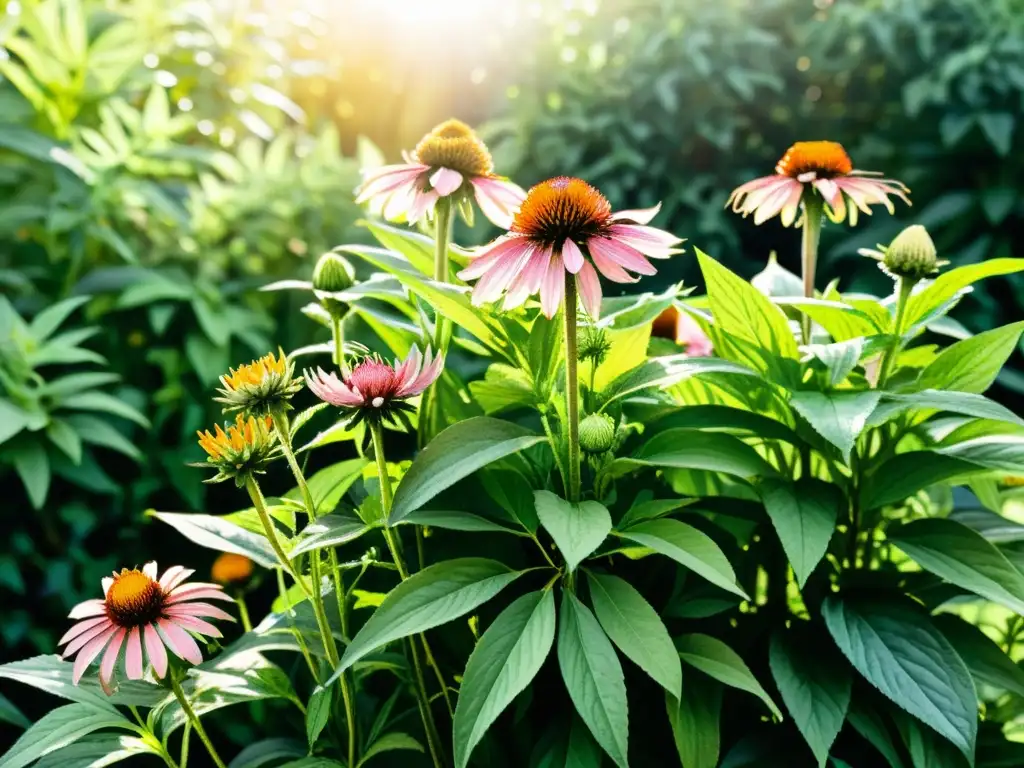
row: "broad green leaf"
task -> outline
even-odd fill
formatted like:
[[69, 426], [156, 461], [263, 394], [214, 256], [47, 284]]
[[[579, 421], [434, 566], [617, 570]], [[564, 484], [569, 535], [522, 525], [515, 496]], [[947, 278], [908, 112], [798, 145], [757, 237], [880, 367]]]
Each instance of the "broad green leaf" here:
[[63, 452], [73, 464], [77, 465], [81, 463], [82, 457], [82, 438], [68, 422], [54, 417], [46, 428], [46, 434], [51, 443]]
[[612, 645], [591, 612], [570, 592], [564, 590], [559, 616], [557, 655], [562, 676], [575, 708], [597, 742], [620, 768], [628, 767], [628, 710], [625, 683], [620, 663]]
[[79, 434], [83, 442], [107, 448], [121, 453], [137, 461], [142, 461], [143, 455], [136, 445], [120, 431], [104, 419], [88, 414], [73, 414], [67, 417], [67, 421]]
[[936, 411], [953, 413], [1016, 424], [1024, 426], [1024, 421], [1011, 411], [998, 403], [982, 395], [974, 393], [928, 389], [919, 392], [907, 394], [883, 393], [881, 401], [868, 419], [868, 426], [878, 426], [900, 414], [910, 410]]
[[862, 310], [840, 301], [799, 297], [800, 298], [779, 298], [772, 300], [777, 306], [794, 307], [810, 317], [816, 323], [826, 330], [836, 343], [840, 343], [862, 337], [868, 337], [885, 332], [887, 326], [880, 326], [871, 315]]
[[481, 480], [488, 495], [513, 519], [519, 522], [526, 531], [535, 534], [539, 526], [539, 521], [536, 514], [533, 490], [528, 480], [517, 471], [510, 469], [487, 468], [480, 474]]
[[793, 483], [788, 481], [767, 479], [758, 486], [758, 490], [796, 576], [799, 585], [803, 587], [811, 573], [824, 556], [835, 528], [843, 498], [836, 486], [814, 478], [802, 478]]
[[725, 555], [714, 541], [700, 530], [677, 520], [661, 518], [636, 524], [623, 531], [617, 532], [613, 535], [641, 545], [672, 559], [716, 585], [745, 599], [750, 599], [737, 583], [734, 570]]
[[936, 449], [940, 455], [966, 461], [978, 466], [1016, 474], [1024, 474], [1024, 436], [1017, 434], [996, 434], [988, 436], [956, 442]]
[[1024, 525], [1009, 519], [986, 509], [956, 509], [948, 515], [950, 519], [967, 526], [980, 534], [988, 541], [995, 543], [1006, 543], [1024, 541]]
[[771, 670], [783, 702], [814, 755], [819, 768], [824, 768], [831, 748], [845, 721], [852, 691], [852, 676], [846, 664], [836, 653], [807, 637], [797, 636], [796, 632], [784, 633], [777, 630], [772, 636], [769, 659]]
[[760, 438], [782, 440], [796, 445], [802, 442], [797, 434], [787, 425], [776, 419], [746, 410], [722, 405], [707, 404], [709, 405], [686, 405], [664, 415], [647, 426], [646, 434], [654, 434], [668, 429], [681, 428], [692, 428], [710, 431], [736, 432]]
[[652, 437], [630, 457], [622, 457], [614, 460], [602, 470], [611, 477], [618, 477], [641, 467], [654, 467], [704, 470], [714, 472], [721, 472], [743, 478], [758, 476], [772, 476], [777, 473], [753, 448], [737, 438], [727, 434], [691, 429], [679, 428], [662, 431]]
[[956, 585], [1009, 608], [1019, 614], [1024, 615], [1024, 575], [1006, 557], [1003, 553], [976, 531], [958, 522], [941, 518], [927, 518], [914, 521], [887, 531], [887, 539], [927, 570]]
[[34, 317], [29, 326], [29, 331], [36, 341], [41, 343], [50, 337], [69, 316], [73, 312], [91, 299], [91, 296], [77, 296], [56, 303], [45, 308]]
[[410, 513], [403, 519], [401, 523], [418, 525], [465, 532], [494, 532], [501, 533], [522, 534], [481, 516], [469, 512], [450, 510], [430, 510], [420, 509]]
[[778, 719], [783, 719], [782, 713], [739, 655], [725, 643], [714, 637], [703, 634], [688, 634], [676, 639], [675, 644], [683, 661], [711, 677], [726, 685], [752, 694], [761, 699]]
[[23, 768], [43, 756], [68, 745], [80, 738], [102, 728], [123, 728], [137, 730], [131, 722], [111, 709], [99, 708], [83, 703], [75, 703], [62, 706], [46, 714], [26, 731], [0, 758], [0, 768]]
[[454, 752], [456, 768], [465, 768], [473, 750], [493, 722], [531, 682], [547, 658], [554, 640], [556, 619], [553, 591], [545, 590], [524, 595], [505, 608], [480, 638], [466, 665], [454, 718]]
[[587, 575], [594, 612], [604, 631], [625, 656], [635, 663], [677, 700], [681, 694], [681, 669], [678, 657], [667, 629], [655, 610], [633, 586], [617, 576], [597, 574], [588, 571]]
[[544, 441], [545, 438], [515, 424], [486, 416], [478, 416], [456, 423], [438, 434], [418, 455], [403, 478], [396, 492], [390, 516], [390, 524], [397, 523], [409, 513], [419, 508], [442, 491], [481, 468], [499, 459]]
[[822, 612], [829, 630], [841, 651], [862, 676], [892, 701], [954, 743], [970, 760], [973, 756], [977, 731], [977, 703], [974, 685], [968, 670], [951, 645], [916, 604], [906, 600], [855, 600], [830, 597], [823, 603]]
[[360, 537], [370, 529], [365, 523], [357, 518], [346, 515], [334, 514], [322, 516], [305, 527], [295, 545], [289, 553], [289, 557], [293, 558], [303, 553], [324, 548], [340, 546]]
[[360, 760], [356, 763], [356, 768], [360, 768], [374, 757], [385, 752], [401, 750], [423, 752], [424, 748], [417, 740], [406, 734], [398, 732], [391, 732], [383, 735], [368, 747]]
[[104, 732], [87, 735], [59, 749], [49, 752], [33, 764], [33, 768], [101, 768], [139, 755], [159, 755], [158, 750], [151, 741], [133, 735]]
[[755, 344], [780, 357], [797, 359], [798, 355], [797, 346], [784, 313], [756, 288], [698, 249], [694, 249], [707, 286], [709, 304], [716, 323], [723, 331]]
[[904, 763], [900, 753], [895, 744], [884, 720], [878, 712], [878, 708], [862, 702], [859, 694], [851, 701], [847, 715], [847, 722], [885, 758], [890, 768], [904, 768]]
[[624, 373], [615, 379], [601, 392], [602, 410], [610, 404], [618, 400], [648, 389], [669, 387], [691, 378], [712, 374], [729, 374], [754, 378], [758, 375], [754, 370], [734, 362], [717, 358], [692, 358], [681, 354], [671, 356], [652, 358]]
[[190, 540], [199, 545], [216, 551], [238, 554], [249, 558], [261, 566], [267, 568], [277, 568], [282, 567], [271, 545], [265, 536], [247, 530], [235, 524], [211, 515], [161, 512], [150, 510], [147, 514], [169, 525]]
[[141, 681], [122, 680], [112, 696], [107, 696], [102, 690], [97, 676], [82, 677], [78, 685], [72, 683], [73, 664], [54, 654], [33, 657], [0, 665], [0, 679], [7, 679], [25, 684], [64, 699], [89, 705], [94, 708], [107, 708], [114, 712], [114, 705], [152, 707], [167, 697], [167, 691], [157, 686]]
[[[511, 409], [533, 407], [539, 402], [532, 383], [526, 372], [503, 363], [494, 363], [488, 367], [483, 380], [470, 382], [469, 387], [471, 393], [486, 415], [490, 416]], [[551, 392], [544, 392], [547, 397]]]
[[[434, 275], [436, 243], [432, 238], [405, 227], [396, 227], [378, 221], [366, 220], [362, 224], [370, 230], [382, 246], [402, 254], [414, 267], [425, 275], [430, 276]], [[455, 273], [459, 264], [465, 265], [468, 261], [455, 249], [449, 248], [450, 271], [448, 281], [455, 282]]]
[[270, 763], [277, 763], [284, 759], [301, 757], [307, 753], [307, 746], [302, 742], [295, 739], [279, 737], [274, 737], [261, 740], [247, 745], [237, 753], [230, 763], [230, 768], [263, 768]]
[[1024, 697], [1024, 671], [990, 638], [982, 630], [959, 617], [951, 614], [940, 614], [933, 617], [933, 622], [951, 644], [966, 666], [977, 683], [1012, 692], [1018, 696]]
[[914, 451], [898, 455], [877, 469], [863, 484], [861, 493], [862, 507], [867, 510], [903, 501], [921, 490], [937, 483], [958, 480], [982, 470], [979, 466], [968, 461], [930, 451]]
[[612, 524], [608, 510], [598, 502], [592, 501], [573, 503], [565, 500], [548, 491], [535, 491], [534, 495], [537, 515], [542, 526], [548, 531], [564, 558], [570, 572], [574, 571], [579, 564], [599, 547], [611, 530]]
[[18, 727], [22, 729], [26, 729], [31, 726], [31, 722], [25, 716], [12, 702], [0, 693], [0, 722], [4, 722]]
[[32, 506], [36, 509], [41, 509], [46, 501], [51, 481], [51, 463], [45, 448], [38, 442], [26, 442], [19, 446], [11, 458], [15, 469], [23, 484]]
[[838, 387], [856, 367], [864, 351], [867, 339], [863, 336], [852, 339], [828, 344], [813, 344], [804, 346], [805, 359], [818, 359], [829, 372], [829, 386]]
[[500, 562], [481, 558], [463, 558], [440, 562], [416, 573], [393, 589], [348, 645], [338, 667], [329, 682], [333, 682], [347, 669], [366, 655], [386, 644], [449, 622], [467, 613], [492, 598], [523, 573], [513, 571]]
[[[365, 467], [369, 464], [369, 459], [357, 458], [340, 462], [321, 469], [307, 479], [307, 483], [319, 515], [333, 512], [344, 495], [356, 480], [360, 478]], [[288, 498], [299, 500], [301, 496], [298, 488], [294, 488], [284, 495]]]
[[637, 499], [615, 526], [617, 530], [622, 530], [639, 523], [648, 520], [658, 519], [687, 506], [696, 503], [697, 499], [676, 498], [678, 499], [650, 499], [642, 501]]
[[1024, 270], [1024, 259], [1006, 258], [996, 258], [952, 269], [942, 274], [926, 287], [912, 296], [907, 305], [906, 314], [908, 327], [913, 325], [956, 297], [965, 288], [977, 281], [988, 277], [1009, 274]]
[[991, 330], [957, 342], [943, 350], [922, 372], [916, 384], [917, 389], [934, 389], [978, 393], [986, 391], [994, 381], [1009, 357], [1016, 350], [1021, 334], [1024, 330], [1024, 321]]
[[678, 700], [666, 692], [666, 709], [673, 738], [682, 768], [714, 768], [718, 765], [720, 749], [720, 723], [722, 696], [721, 684], [696, 670], [687, 670], [682, 687], [682, 698]]
[[333, 688], [325, 688], [317, 685], [310, 697], [306, 709], [305, 721], [307, 740], [310, 751], [312, 751], [316, 742], [326, 725], [331, 715]]
[[880, 400], [881, 393], [875, 390], [856, 392], [837, 391], [829, 392], [801, 391], [792, 393], [790, 404], [812, 427], [821, 436], [839, 449], [845, 461], [849, 462], [851, 453], [857, 438], [866, 426], [869, 417]]
[[964, 768], [974, 764], [973, 756], [967, 764], [963, 757], [951, 743], [940, 736], [934, 731], [925, 727], [918, 721], [898, 710], [892, 713], [893, 719], [910, 756], [914, 768]]

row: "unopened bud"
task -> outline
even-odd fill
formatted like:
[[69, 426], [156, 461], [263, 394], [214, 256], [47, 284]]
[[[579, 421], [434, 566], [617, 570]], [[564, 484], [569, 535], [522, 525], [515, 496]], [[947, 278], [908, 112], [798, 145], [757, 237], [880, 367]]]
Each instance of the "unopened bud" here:
[[591, 454], [600, 454], [608, 451], [614, 446], [616, 427], [615, 422], [608, 414], [594, 413], [585, 417], [579, 424], [579, 438], [580, 446], [584, 452]]
[[349, 289], [354, 283], [354, 271], [350, 263], [338, 254], [331, 252], [326, 252], [319, 258], [314, 269], [312, 281], [315, 290], [331, 292], [337, 292]]
[[902, 277], [916, 281], [935, 273], [940, 265], [937, 256], [937, 251], [933, 241], [925, 228], [920, 225], [912, 225], [901, 232], [885, 250], [882, 262], [887, 272], [894, 276]]

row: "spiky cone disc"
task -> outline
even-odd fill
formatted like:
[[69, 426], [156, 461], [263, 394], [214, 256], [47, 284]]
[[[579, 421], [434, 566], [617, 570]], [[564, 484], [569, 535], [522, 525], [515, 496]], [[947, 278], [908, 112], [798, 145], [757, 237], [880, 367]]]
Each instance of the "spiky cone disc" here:
[[246, 417], [238, 413], [234, 424], [226, 425], [226, 429], [216, 424], [213, 431], [197, 432], [199, 445], [207, 453], [207, 461], [190, 464], [191, 466], [211, 468], [217, 470], [217, 474], [203, 482], [214, 483], [234, 479], [238, 487], [243, 487], [248, 479], [257, 474], [262, 474], [269, 463], [282, 455], [271, 416]]
[[303, 387], [303, 378], [294, 376], [294, 365], [280, 348], [277, 357], [272, 353], [234, 369], [220, 378], [222, 387], [217, 390], [220, 396], [213, 399], [223, 405], [224, 413], [239, 411], [245, 416], [263, 417], [278, 410], [291, 410], [290, 400]]

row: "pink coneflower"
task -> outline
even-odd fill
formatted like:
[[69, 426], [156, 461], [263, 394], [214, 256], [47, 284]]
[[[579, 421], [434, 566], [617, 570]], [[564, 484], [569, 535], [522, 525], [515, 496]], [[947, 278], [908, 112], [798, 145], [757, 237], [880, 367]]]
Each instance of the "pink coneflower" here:
[[190, 633], [220, 638], [222, 632], [202, 618], [234, 620], [229, 614], [207, 603], [193, 601], [205, 599], [234, 601], [215, 584], [183, 582], [195, 571], [179, 566], [171, 566], [157, 580], [157, 563], [150, 561], [141, 569], [124, 569], [102, 580], [105, 599], [91, 599], [74, 606], [68, 618], [79, 620], [60, 640], [58, 645], [66, 645], [62, 655], [66, 658], [76, 654], [72, 678], [77, 685], [86, 668], [103, 653], [100, 665], [100, 683], [107, 692], [123, 649], [125, 671], [129, 679], [136, 680], [143, 677], [143, 643], [148, 661], [161, 679], [167, 674], [168, 662], [165, 646], [175, 655], [193, 665], [203, 662], [200, 648]]
[[594, 318], [599, 316], [602, 292], [597, 271], [616, 283], [632, 283], [639, 279], [630, 274], [653, 275], [657, 271], [647, 258], [666, 258], [680, 251], [674, 247], [682, 241], [666, 231], [646, 226], [661, 207], [613, 213], [607, 199], [593, 186], [577, 178], [557, 177], [538, 184], [531, 189], [515, 216], [509, 232], [474, 254], [472, 263], [458, 275], [465, 280], [479, 279], [473, 293], [473, 303], [477, 305], [495, 300], [505, 293], [504, 309], [519, 307], [531, 295], [540, 293], [542, 312], [550, 319], [557, 313], [565, 294], [565, 272], [573, 274], [585, 309]]
[[440, 354], [435, 359], [429, 346], [424, 359], [417, 347], [413, 346], [405, 360], [401, 362], [396, 359], [393, 366], [377, 357], [367, 357], [342, 378], [318, 368], [315, 374], [305, 371], [307, 386], [319, 398], [333, 405], [354, 411], [352, 425], [363, 419], [379, 421], [412, 409], [405, 399], [421, 394], [440, 376], [445, 361]]
[[826, 214], [837, 224], [849, 218], [850, 225], [856, 225], [859, 211], [869, 215], [873, 204], [883, 204], [891, 214], [895, 211], [890, 196], [898, 197], [909, 205], [908, 188], [899, 181], [881, 178], [869, 172], [854, 170], [849, 156], [839, 143], [827, 141], [795, 142], [777, 164], [775, 175], [759, 178], [742, 185], [733, 191], [727, 203], [734, 211], [745, 215], [754, 214], [755, 225], [779, 215], [784, 226], [791, 226], [796, 221], [805, 194], [816, 195], [824, 202]]
[[454, 204], [473, 196], [485, 216], [499, 227], [508, 228], [513, 213], [526, 195], [518, 185], [493, 173], [493, 162], [488, 149], [471, 128], [457, 120], [449, 120], [437, 126], [421, 140], [411, 155], [403, 152], [405, 163], [385, 166], [367, 171], [363, 183], [358, 190], [357, 204], [376, 199], [386, 219], [404, 219], [411, 224], [426, 216], [430, 218], [440, 198], [450, 198]]
[[652, 336], [671, 339], [677, 344], [684, 346], [687, 354], [692, 357], [704, 357], [713, 355], [713, 346], [711, 341], [691, 314], [674, 306], [670, 306], [661, 313], [654, 321], [652, 325]]

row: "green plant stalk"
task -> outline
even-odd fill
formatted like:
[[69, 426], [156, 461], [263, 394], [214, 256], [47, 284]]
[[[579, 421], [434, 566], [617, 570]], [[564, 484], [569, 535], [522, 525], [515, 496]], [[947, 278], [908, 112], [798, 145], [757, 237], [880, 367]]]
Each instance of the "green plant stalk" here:
[[334, 344], [334, 361], [338, 368], [343, 379], [348, 374], [344, 351], [344, 329], [343, 325], [344, 317], [332, 314], [332, 336]]
[[568, 433], [568, 461], [569, 487], [566, 489], [571, 502], [578, 502], [580, 495], [580, 471], [579, 418], [578, 402], [579, 398], [577, 347], [577, 289], [574, 275], [566, 271], [565, 278], [565, 305], [564, 309], [566, 362], [566, 394]]
[[[814, 298], [816, 270], [823, 214], [823, 202], [811, 191], [805, 191], [803, 198], [804, 216], [802, 235], [801, 260], [804, 294], [805, 298]], [[804, 344], [810, 344], [812, 323], [809, 314], [803, 313], [801, 326], [802, 330], [802, 340]]]
[[309, 669], [311, 676], [316, 683], [320, 684], [320, 677], [316, 666], [305, 642], [305, 641], [294, 620], [294, 612], [291, 608], [288, 602], [287, 590], [282, 570], [275, 569], [279, 597], [290, 619], [290, 628], [294, 637], [299, 645], [302, 655]]
[[244, 594], [239, 590], [235, 596], [235, 601], [238, 607], [240, 619], [244, 630], [248, 632], [252, 631], [253, 626], [250, 617], [244, 596]]
[[884, 388], [903, 347], [903, 327], [908, 301], [916, 282], [900, 276], [899, 281], [897, 310], [895, 319], [894, 332], [895, 339], [892, 345], [887, 349], [883, 359], [877, 385], [878, 390]]
[[173, 674], [169, 675], [173, 692], [194, 729], [204, 744], [212, 760], [218, 768], [226, 768], [225, 764], [221, 759], [205, 731], [200, 720], [190, 705], [186, 697], [176, 676]]
[[568, 475], [563, 463], [561, 453], [555, 439], [546, 410], [547, 406], [545, 405], [540, 413], [542, 425], [552, 449], [556, 464], [564, 486], [568, 488]]
[[[370, 427], [380, 487], [384, 523], [382, 530], [386, 543], [397, 568], [402, 581], [408, 579], [409, 575], [393, 532], [387, 521], [392, 505], [393, 497], [390, 479], [387, 468], [382, 426], [378, 421], [370, 422]], [[416, 682], [418, 702], [432, 760], [436, 768], [440, 768], [443, 764], [439, 749], [440, 739], [432, 713], [421, 662], [415, 641], [408, 641], [407, 645], [413, 665]]]
[[[298, 463], [291, 445], [287, 415], [281, 410], [275, 410], [272, 415], [279, 442], [299, 488], [309, 520], [314, 521], [317, 517], [315, 504], [301, 468]], [[311, 578], [314, 583], [311, 598], [316, 616], [330, 664], [336, 668], [339, 662], [337, 647], [329, 625], [321, 591], [320, 557], [318, 551], [312, 551], [310, 555]], [[355, 765], [356, 723], [352, 697], [348, 679], [343, 673], [339, 680], [346, 715], [348, 739], [348, 765]], [[344, 594], [339, 591], [338, 571], [336, 555], [332, 548], [329, 553], [340, 615], [344, 612]]]
[[[453, 213], [452, 205], [447, 200], [440, 200], [435, 209], [436, 228], [435, 233], [435, 254], [433, 279], [437, 282], [448, 283], [449, 267], [449, 247], [451, 236]], [[435, 324], [434, 345], [435, 351], [439, 354], [446, 354], [449, 337], [449, 325], [447, 319], [437, 312]]]

